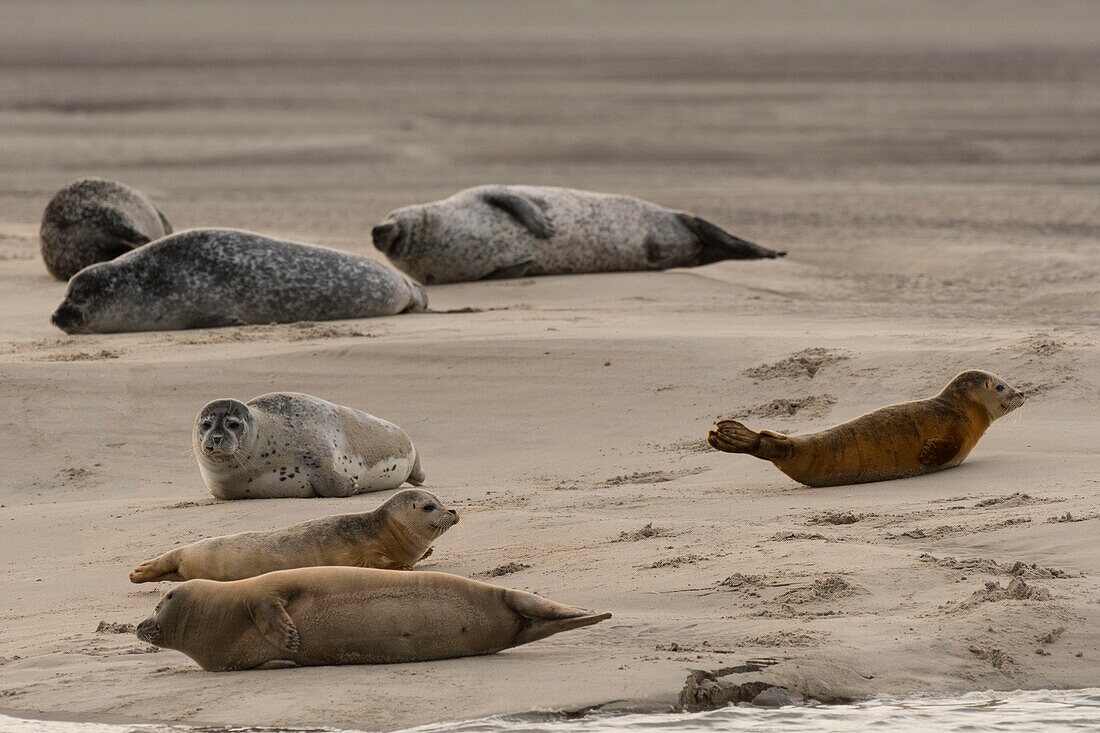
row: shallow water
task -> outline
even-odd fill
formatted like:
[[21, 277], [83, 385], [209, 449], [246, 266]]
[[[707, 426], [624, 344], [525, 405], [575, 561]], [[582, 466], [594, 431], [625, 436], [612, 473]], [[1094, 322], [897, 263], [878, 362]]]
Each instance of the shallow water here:
[[[983, 692], [948, 698], [881, 699], [853, 705], [794, 707], [771, 709], [742, 706], [695, 714], [663, 714], [596, 716], [570, 720], [538, 721], [509, 716], [456, 723], [437, 724], [408, 729], [408, 733], [499, 733], [610, 733], [615, 732], [676, 733], [709, 731], [767, 733], [864, 731], [974, 733], [1009, 731], [1032, 733], [1060, 733], [1064, 731], [1100, 731], [1100, 688], [1070, 691]], [[122, 725], [26, 720], [0, 715], [0, 733], [248, 733], [261, 731], [273, 733], [361, 733], [321, 728], [182, 727], [154, 724]]]

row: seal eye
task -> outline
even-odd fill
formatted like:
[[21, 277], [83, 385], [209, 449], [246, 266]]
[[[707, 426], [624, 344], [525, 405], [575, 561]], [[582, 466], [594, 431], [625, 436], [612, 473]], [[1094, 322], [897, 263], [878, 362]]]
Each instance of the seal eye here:
[[210, 420], [206, 420], [201, 423], [201, 430], [206, 431], [210, 430], [212, 428], [212, 424]]
[[1004, 392], [1005, 390], [1005, 386], [1006, 385], [1001, 384], [997, 385], [996, 390], [998, 392]]
[[235, 430], [239, 428], [241, 424], [238, 420], [234, 419], [230, 419], [225, 422], [226, 427], [231, 430]]
[[437, 507], [433, 504], [429, 503], [430, 504], [426, 504], [423, 508], [423, 511], [428, 512], [434, 511]]
[[169, 600], [173, 598], [173, 594], [171, 593], [170, 593], [165, 597]]

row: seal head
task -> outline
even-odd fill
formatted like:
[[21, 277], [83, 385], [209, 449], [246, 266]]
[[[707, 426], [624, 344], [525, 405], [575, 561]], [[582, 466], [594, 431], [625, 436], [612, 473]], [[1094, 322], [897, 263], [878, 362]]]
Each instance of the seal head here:
[[44, 212], [40, 230], [41, 254], [49, 273], [60, 280], [67, 280], [80, 270], [95, 263], [113, 259], [135, 248], [171, 233], [173, 229], [165, 217], [142, 192], [118, 182], [95, 178], [76, 180], [54, 195]]
[[217, 463], [227, 462], [237, 458], [252, 458], [241, 455], [243, 447], [249, 443], [256, 433], [255, 420], [248, 406], [236, 399], [220, 399], [208, 403], [199, 414], [194, 425], [193, 444], [205, 460]]
[[990, 421], [1003, 417], [1023, 405], [1026, 399], [1024, 393], [1013, 387], [996, 375], [983, 370], [969, 370], [961, 373], [951, 380], [939, 396], [945, 399], [966, 399], [981, 405], [989, 415]]
[[430, 545], [445, 532], [459, 522], [459, 516], [456, 510], [448, 508], [435, 494], [419, 489], [407, 489], [396, 494], [378, 508], [378, 514], [383, 525], [392, 538], [389, 543], [392, 547], [388, 554], [395, 555], [406, 549], [405, 555], [421, 560], [431, 553]]

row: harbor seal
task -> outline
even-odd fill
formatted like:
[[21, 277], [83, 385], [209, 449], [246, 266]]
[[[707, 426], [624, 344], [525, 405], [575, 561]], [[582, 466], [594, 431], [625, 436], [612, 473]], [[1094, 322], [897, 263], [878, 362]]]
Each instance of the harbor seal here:
[[172, 233], [172, 228], [165, 216], [143, 193], [122, 183], [98, 178], [85, 178], [73, 182], [55, 194], [46, 207], [40, 227], [40, 245], [42, 258], [49, 273], [58, 280], [67, 280], [83, 268], [96, 263], [113, 259], [126, 252]]
[[50, 320], [66, 333], [102, 333], [186, 329], [238, 325], [347, 319], [391, 315], [427, 308], [426, 291], [376, 260], [321, 247], [282, 240], [246, 231], [227, 229], [193, 229], [165, 237], [113, 260], [87, 267], [71, 279], [64, 299]]
[[491, 185], [467, 189], [441, 201], [397, 209], [371, 230], [374, 243], [400, 270], [427, 284], [545, 275], [646, 270], [697, 266], [728, 259], [776, 258], [786, 255], [740, 239], [693, 213], [673, 210], [633, 197], [553, 187]]
[[707, 437], [712, 447], [725, 452], [744, 453], [773, 462], [786, 475], [807, 486], [820, 487], [904, 478], [955, 467], [962, 463], [992, 422], [1021, 406], [1025, 399], [1023, 394], [989, 372], [970, 370], [957, 375], [936, 397], [887, 406], [817, 433], [788, 436], [768, 430], [756, 433], [735, 420], [719, 420]]
[[189, 580], [164, 594], [152, 615], [137, 626], [137, 638], [156, 646], [180, 651], [209, 671], [248, 670], [273, 662], [290, 662], [299, 666], [398, 663], [490, 654], [605, 620], [612, 615], [561, 604], [533, 594], [491, 585], [450, 574], [429, 571], [411, 572], [343, 567], [314, 567], [278, 571], [239, 581]]
[[459, 521], [457, 511], [447, 508], [435, 495], [423, 490], [408, 489], [400, 491], [372, 512], [335, 515], [307, 521], [277, 530], [246, 532], [204, 539], [169, 551], [138, 566], [129, 576], [132, 583], [188, 580], [198, 578], [223, 581], [243, 579], [278, 570], [315, 566], [353, 566], [410, 571], [415, 563], [431, 554], [433, 542]]
[[192, 445], [203, 480], [213, 496], [220, 499], [338, 497], [397, 488], [407, 481], [418, 486], [425, 480], [418, 453], [408, 435], [399, 426], [370, 414], [305, 394], [280, 392], [261, 395], [246, 404], [234, 399], [217, 399], [204, 406], [194, 422]]

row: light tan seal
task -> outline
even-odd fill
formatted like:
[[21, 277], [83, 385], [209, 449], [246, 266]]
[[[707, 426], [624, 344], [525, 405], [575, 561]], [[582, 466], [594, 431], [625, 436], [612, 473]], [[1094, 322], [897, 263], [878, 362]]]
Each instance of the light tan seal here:
[[463, 190], [444, 200], [396, 209], [371, 230], [374, 244], [400, 269], [426, 284], [546, 275], [625, 271], [648, 271], [697, 266], [730, 259], [772, 259], [785, 255], [735, 236], [694, 213], [674, 210], [630, 196], [556, 187], [489, 185]]
[[459, 521], [457, 511], [448, 508], [433, 494], [423, 490], [410, 489], [399, 492], [373, 511], [330, 516], [303, 522], [277, 530], [247, 532], [204, 539], [169, 551], [138, 566], [129, 576], [132, 583], [188, 580], [198, 578], [226, 581], [252, 577], [277, 570], [315, 566], [354, 566], [385, 569], [410, 570], [415, 563], [431, 554], [433, 542]]
[[594, 613], [526, 593], [439, 572], [411, 572], [343, 567], [317, 567], [278, 571], [239, 581], [190, 580], [165, 593], [152, 615], [137, 626], [137, 638], [157, 646], [181, 651], [208, 671], [244, 670], [275, 662], [289, 662], [301, 666], [414, 662], [493, 653], [608, 619], [611, 613]]
[[746, 453], [772, 462], [784, 473], [798, 482], [815, 487], [861, 483], [909, 477], [955, 467], [962, 463], [993, 421], [1018, 408], [1024, 401], [1024, 395], [990, 372], [972, 370], [958, 374], [936, 397], [884, 407], [823, 431], [804, 435], [787, 436], [768, 430], [756, 433], [735, 420], [720, 420], [709, 433], [708, 442], [713, 448], [730, 453]]
[[419, 486], [425, 479], [418, 453], [407, 433], [395, 424], [361, 411], [301, 393], [280, 392], [261, 395], [246, 404], [234, 399], [213, 400], [201, 410], [194, 424], [192, 445], [203, 479], [212, 494], [219, 499], [341, 497], [367, 492], [394, 489], [406, 482]]

